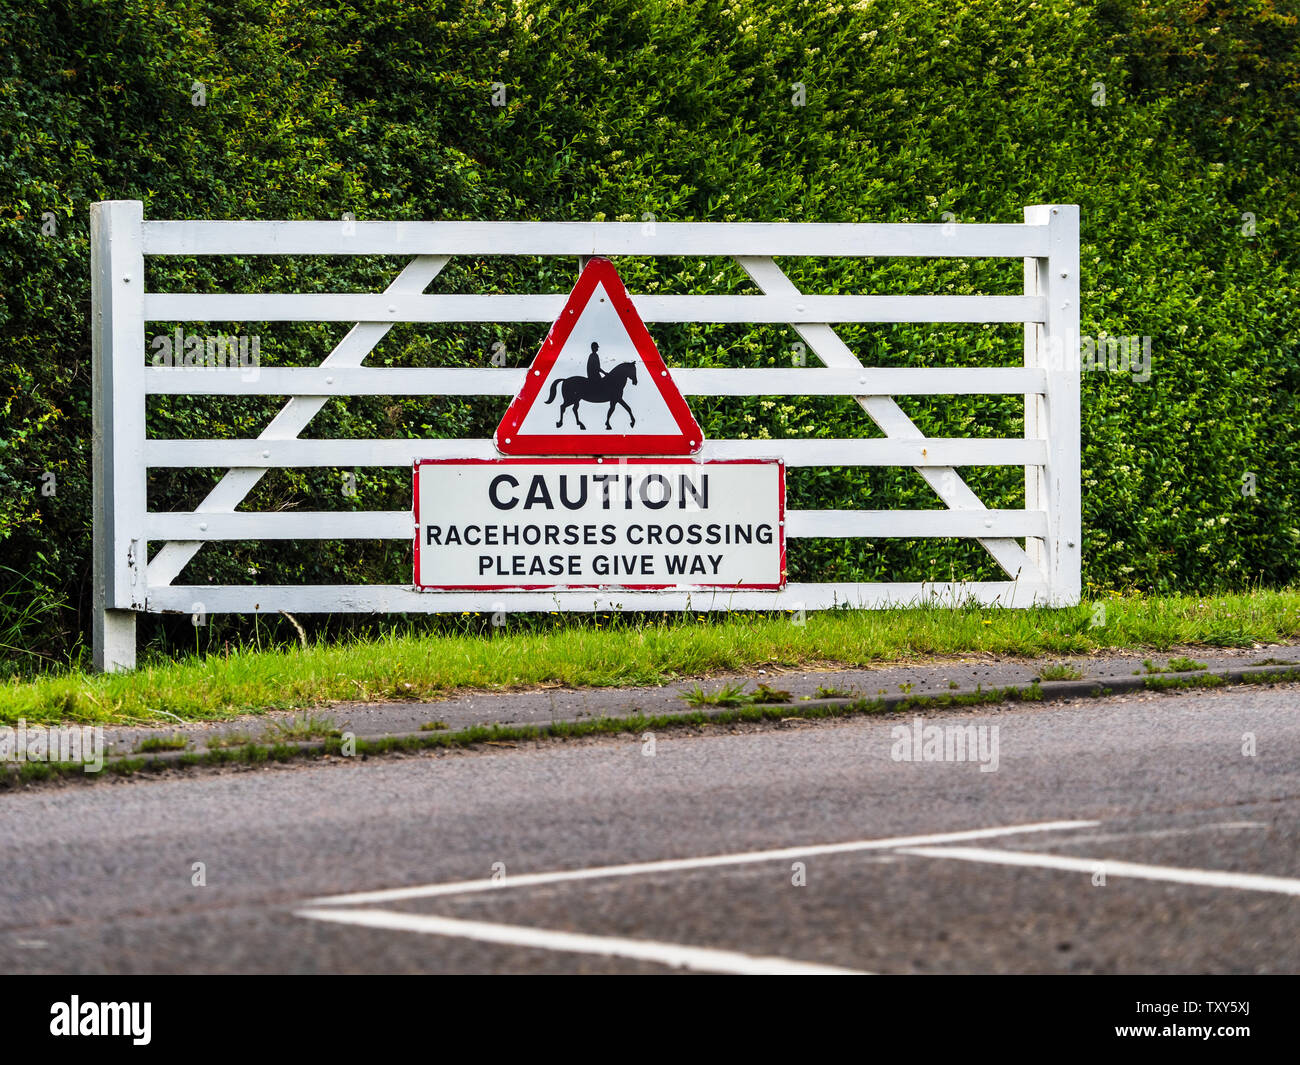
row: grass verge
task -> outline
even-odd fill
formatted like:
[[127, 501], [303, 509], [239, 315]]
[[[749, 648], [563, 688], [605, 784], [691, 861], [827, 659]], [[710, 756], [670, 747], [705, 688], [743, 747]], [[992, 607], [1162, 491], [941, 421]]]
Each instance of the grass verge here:
[[803, 625], [784, 615], [720, 614], [643, 619], [630, 615], [595, 615], [588, 619], [562, 618], [553, 630], [483, 635], [420, 636], [395, 632], [380, 638], [258, 652], [246, 649], [177, 661], [145, 659], [133, 673], [97, 676], [70, 671], [0, 684], [0, 723], [155, 723], [171, 720], [216, 720], [273, 709], [309, 709], [341, 700], [437, 699], [459, 691], [543, 686], [602, 687], [665, 683], [688, 677], [760, 667], [868, 666], [925, 655], [954, 655], [983, 652], [1029, 656], [1062, 656], [1109, 650], [1168, 650], [1171, 646], [1233, 647], [1300, 639], [1300, 589], [1213, 597], [1117, 598], [1066, 609], [919, 608], [876, 611], [829, 611], [808, 615]]
[[[929, 696], [909, 696], [900, 701], [879, 698], [795, 706], [751, 704], [733, 708], [572, 721], [560, 721], [537, 726], [479, 725], [451, 732], [432, 733], [427, 731], [370, 739], [334, 735], [314, 742], [263, 744], [218, 747], [201, 752], [187, 752], [174, 759], [162, 757], [129, 757], [110, 760], [104, 764], [103, 775], [130, 775], [167, 769], [236, 764], [248, 765], [332, 756], [361, 757], [486, 745], [509, 745], [528, 741], [576, 739], [601, 735], [638, 734], [749, 722], [837, 718], [913, 710], [963, 707], [1042, 699], [1042, 694], [1035, 683], [1028, 686]], [[0, 776], [0, 789], [63, 777], [90, 782], [95, 774], [86, 775], [80, 763], [55, 762], [51, 763], [23, 763]]]
[[927, 695], [891, 694], [874, 698], [833, 698], [790, 705], [752, 702], [726, 708], [713, 703], [688, 711], [650, 716], [642, 714], [575, 721], [558, 721], [536, 726], [478, 725], [431, 735], [430, 728], [447, 725], [435, 721], [415, 732], [368, 738], [333, 731], [323, 738], [290, 742], [230, 744], [209, 747], [206, 751], [165, 752], [149, 757], [120, 757], [106, 761], [100, 774], [87, 775], [79, 762], [26, 763], [0, 768], [0, 790], [66, 777], [85, 782], [136, 773], [235, 764], [251, 765], [334, 756], [350, 758], [489, 745], [510, 747], [526, 741], [561, 740], [613, 734], [631, 735], [755, 722], [835, 718], [963, 708], [1013, 702], [1041, 702], [1054, 699], [1097, 698], [1113, 694], [1116, 690], [1209, 688], [1233, 684], [1293, 684], [1300, 680], [1300, 663], [1279, 669], [1253, 667], [1228, 669], [1223, 675], [1203, 673], [1118, 679], [1106, 684], [1065, 681], [1043, 687], [1037, 679], [1025, 684]]

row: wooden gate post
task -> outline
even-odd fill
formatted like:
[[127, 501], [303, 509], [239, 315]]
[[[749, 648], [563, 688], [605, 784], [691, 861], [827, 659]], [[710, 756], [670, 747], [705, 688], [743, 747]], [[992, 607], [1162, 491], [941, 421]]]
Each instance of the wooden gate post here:
[[136, 652], [136, 611], [145, 609], [144, 532], [146, 501], [144, 351], [144, 307], [143, 204], [139, 201], [108, 201], [91, 205], [93, 474], [93, 666], [98, 672], [134, 669]]
[[1047, 578], [1051, 606], [1073, 606], [1081, 601], [1081, 433], [1079, 335], [1079, 206], [1057, 204], [1024, 207], [1025, 223], [1048, 226], [1048, 255], [1024, 260], [1025, 293], [1046, 299], [1046, 322], [1025, 324], [1025, 365], [1046, 371], [1046, 392], [1025, 396], [1025, 437], [1047, 441], [1046, 464], [1026, 467], [1026, 509], [1047, 511], [1047, 536], [1026, 539], [1027, 553]]

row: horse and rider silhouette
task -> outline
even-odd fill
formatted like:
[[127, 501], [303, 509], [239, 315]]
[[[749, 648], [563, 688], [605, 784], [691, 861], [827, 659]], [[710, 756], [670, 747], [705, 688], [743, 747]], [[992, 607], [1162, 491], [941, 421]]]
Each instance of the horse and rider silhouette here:
[[546, 403], [555, 401], [557, 390], [562, 390], [562, 402], [556, 428], [562, 427], [565, 411], [571, 406], [579, 429], [586, 430], [579, 417], [579, 403], [583, 401], [595, 404], [608, 403], [605, 429], [612, 429], [610, 421], [616, 406], [621, 405], [628, 413], [631, 420], [630, 428], [635, 426], [635, 416], [623, 397], [623, 392], [628, 383], [637, 384], [635, 360], [622, 363], [607, 372], [601, 369], [597, 342], [593, 341], [587, 363], [587, 375], [554, 379]]

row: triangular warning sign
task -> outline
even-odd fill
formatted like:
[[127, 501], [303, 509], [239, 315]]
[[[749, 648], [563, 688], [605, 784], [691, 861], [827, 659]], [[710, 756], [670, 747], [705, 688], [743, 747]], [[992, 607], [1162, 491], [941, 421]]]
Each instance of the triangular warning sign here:
[[666, 368], [611, 261], [598, 257], [590, 259], [529, 369], [522, 390], [512, 402], [494, 435], [497, 448], [505, 455], [684, 455], [696, 453], [702, 445], [702, 433]]

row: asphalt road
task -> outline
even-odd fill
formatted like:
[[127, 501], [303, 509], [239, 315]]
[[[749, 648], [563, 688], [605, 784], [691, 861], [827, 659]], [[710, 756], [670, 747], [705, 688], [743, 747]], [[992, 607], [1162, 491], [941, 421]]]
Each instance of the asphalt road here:
[[913, 717], [661, 733], [650, 748], [641, 735], [406, 757], [30, 789], [0, 795], [0, 971], [21, 973], [254, 972], [552, 972], [785, 971], [1113, 973], [1294, 973], [1300, 962], [1300, 687], [1281, 686], [1134, 696], [925, 716], [922, 725], [997, 726], [997, 771], [981, 771], [980, 761], [899, 761], [894, 728]]

